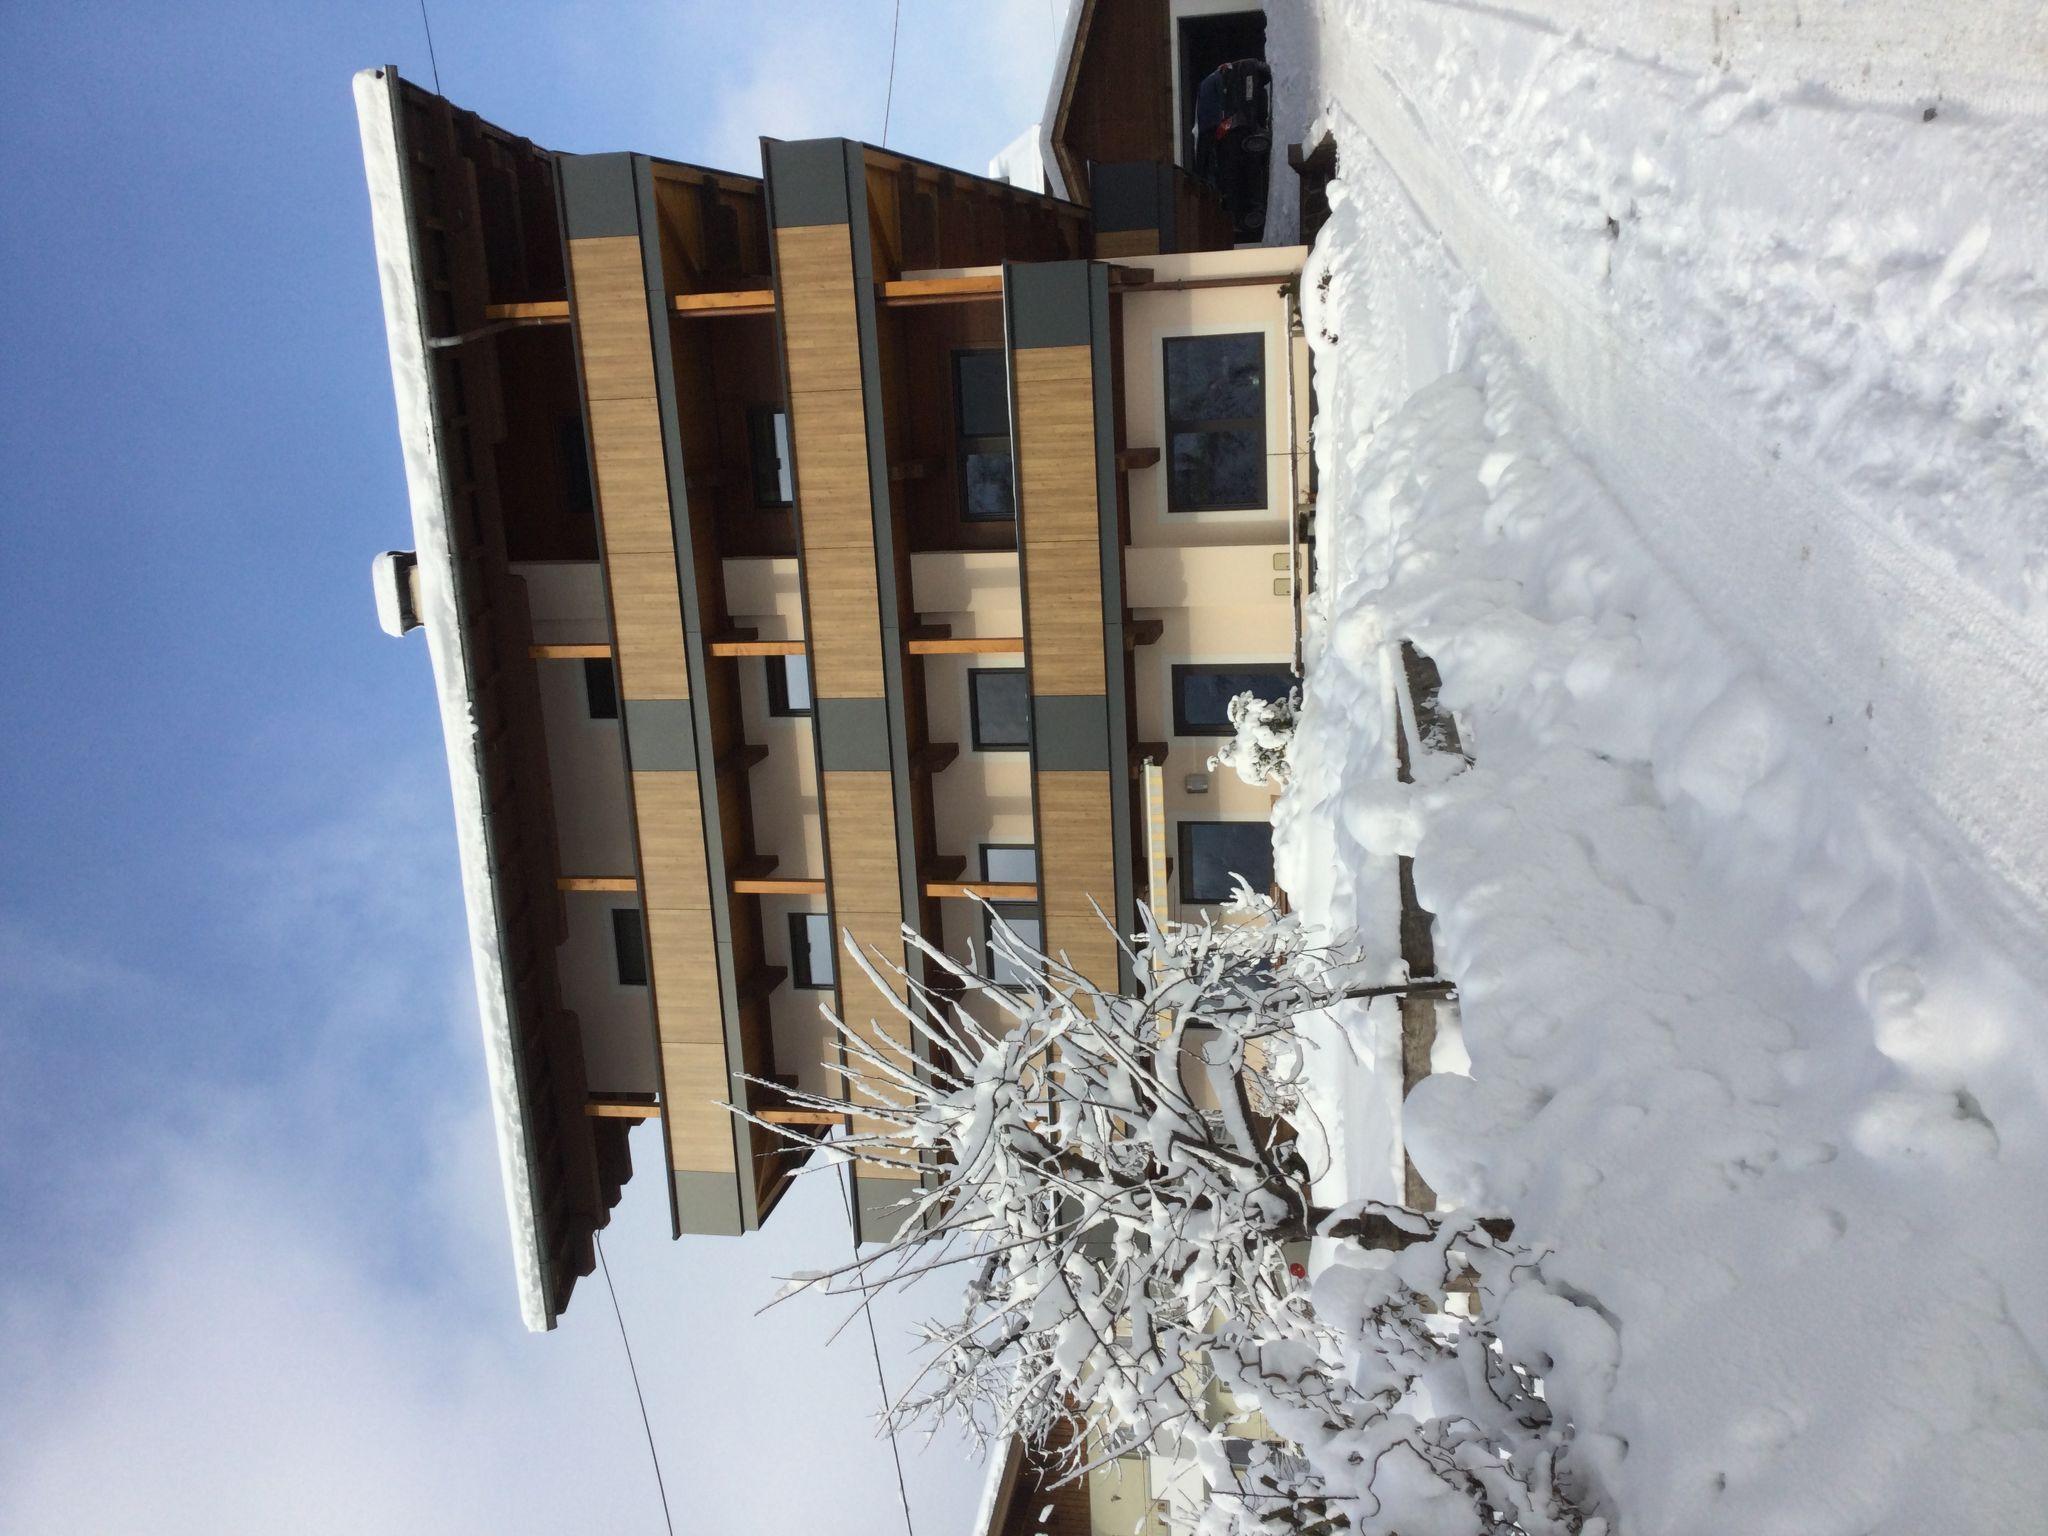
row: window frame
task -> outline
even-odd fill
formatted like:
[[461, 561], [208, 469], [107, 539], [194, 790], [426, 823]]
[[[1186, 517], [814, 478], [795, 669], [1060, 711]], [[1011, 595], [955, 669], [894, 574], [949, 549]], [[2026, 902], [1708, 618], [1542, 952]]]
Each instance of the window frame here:
[[[777, 655], [764, 658], [766, 665], [764, 669], [768, 712], [772, 718], [807, 718], [813, 715], [815, 708], [815, 694], [809, 687], [808, 651], [794, 655]], [[788, 667], [793, 660], [802, 662], [806, 672], [806, 691], [810, 694], [811, 704], [801, 709], [790, 704], [788, 681]]]
[[1177, 737], [1228, 737], [1233, 733], [1226, 719], [1214, 729], [1190, 721], [1184, 709], [1181, 687], [1183, 676], [1192, 673], [1247, 673], [1276, 676], [1287, 680], [1281, 696], [1295, 683], [1290, 662], [1281, 661], [1218, 662], [1214, 661], [1171, 663], [1169, 670], [1169, 693], [1172, 709], [1172, 733]]
[[[1032, 726], [1029, 669], [1025, 667], [970, 667], [967, 671], [970, 737], [972, 749], [978, 752], [1030, 752], [1032, 745]], [[978, 679], [988, 674], [1011, 674], [1021, 680], [1025, 691], [1024, 739], [1019, 742], [991, 743], [984, 739]]]
[[[1020, 982], [1002, 979], [995, 974], [993, 939], [994, 923], [1027, 918], [1037, 923], [1039, 932], [1035, 947], [1044, 950], [1043, 890], [1041, 886], [1038, 901], [984, 901], [980, 909], [982, 947], [992, 984], [1008, 990], [1020, 986]], [[983, 843], [978, 846], [983, 883], [995, 883], [990, 871], [989, 856], [991, 852], [1029, 852], [1032, 857], [1032, 883], [1036, 886], [1040, 880], [1037, 843]]]
[[[593, 722], [617, 722], [621, 719], [622, 709], [615, 661], [611, 656], [584, 658], [582, 671], [587, 718]], [[603, 678], [602, 700], [595, 681]], [[607, 708], [600, 708], [601, 703], [608, 704]]]
[[[615, 985], [623, 989], [644, 990], [650, 985], [651, 966], [644, 915], [639, 907], [612, 906], [610, 910], [613, 949]], [[628, 952], [624, 941], [628, 930], [628, 923], [621, 920], [630, 920], [630, 928], [637, 951], [638, 979], [629, 978]]]
[[[788, 511], [794, 504], [794, 473], [789, 451], [791, 437], [786, 406], [773, 403], [759, 403], [748, 407], [746, 413], [752, 504], [758, 511]], [[770, 494], [774, 499], [763, 499], [763, 442], [774, 456], [776, 480]], [[781, 441], [777, 441], [775, 423], [778, 418], [782, 421]], [[784, 498], [781, 488], [783, 480], [789, 481], [790, 493]]]
[[[831, 914], [807, 909], [790, 911], [788, 929], [790, 962], [789, 969], [790, 986], [800, 990], [831, 991], [836, 989], [836, 955], [833, 948]], [[824, 922], [824, 949], [831, 972], [823, 982], [816, 979], [813, 960], [819, 949], [810, 938], [808, 926], [814, 919]]]
[[[1266, 820], [1250, 818], [1213, 817], [1208, 818], [1187, 817], [1175, 822], [1175, 890], [1182, 906], [1216, 906], [1229, 902], [1233, 890], [1227, 889], [1220, 895], [1199, 895], [1191, 889], [1191, 879], [1195, 864], [1191, 844], [1196, 829], [1215, 826], [1257, 826], [1266, 830], [1270, 848], [1271, 826]], [[1273, 878], [1269, 870], [1268, 889]], [[1265, 894], [1255, 886], [1254, 892]]]
[[[992, 525], [1016, 522], [1016, 467], [1013, 426], [1009, 418], [1009, 385], [1007, 361], [1004, 365], [1005, 385], [1005, 432], [1000, 435], [966, 433], [965, 394], [961, 360], [978, 355], [1006, 359], [1004, 348], [967, 347], [953, 349], [950, 354], [952, 395], [955, 486], [960, 522]], [[1000, 517], [974, 514], [968, 488], [968, 461], [972, 455], [999, 452], [1009, 460], [1011, 493], [1007, 509]]]
[[[1264, 511], [1270, 507], [1270, 471], [1266, 464], [1268, 450], [1267, 417], [1269, 406], [1267, 352], [1268, 332], [1264, 330], [1186, 333], [1162, 337], [1160, 358], [1161, 404], [1164, 428], [1161, 446], [1166, 510], [1171, 515]], [[1177, 418], [1173, 413], [1170, 357], [1176, 344], [1245, 339], [1256, 339], [1259, 347], [1259, 409], [1256, 418]], [[1173, 465], [1173, 441], [1177, 434], [1232, 432], [1250, 430], [1257, 432], [1256, 458], [1262, 469], [1255, 501], [1179, 503]]]

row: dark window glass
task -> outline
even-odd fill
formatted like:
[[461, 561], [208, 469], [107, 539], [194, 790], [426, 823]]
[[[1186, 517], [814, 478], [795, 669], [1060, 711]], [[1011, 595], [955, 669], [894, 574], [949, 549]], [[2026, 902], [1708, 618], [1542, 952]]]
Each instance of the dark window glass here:
[[[1038, 903], [1005, 901], [991, 903], [983, 912], [983, 943], [991, 980], [1002, 986], [1020, 986], [1032, 978], [1027, 972], [1009, 960], [994, 954], [994, 934], [998, 924], [1008, 929], [1018, 939], [1038, 950], [1043, 946], [1042, 909]], [[1035, 844], [1009, 845], [985, 844], [981, 846], [982, 880], [992, 883], [1036, 883], [1039, 874]]]
[[1176, 735], [1227, 735], [1232, 733], [1227, 714], [1229, 702], [1240, 693], [1251, 692], [1267, 703], [1285, 697], [1294, 682], [1286, 663], [1245, 663], [1219, 666], [1179, 665], [1172, 666], [1174, 729]]
[[828, 913], [795, 912], [789, 915], [792, 984], [800, 989], [829, 990], [834, 984], [835, 977], [831, 919]]
[[1007, 361], [1003, 350], [956, 351], [953, 355], [957, 462], [962, 518], [974, 521], [1014, 520]]
[[788, 417], [786, 411], [772, 406], [757, 406], [748, 411], [748, 429], [754, 499], [756, 506], [778, 508], [792, 505], [793, 487], [790, 465]]
[[1228, 900], [1234, 891], [1233, 876], [1241, 876], [1254, 892], [1268, 892], [1273, 882], [1273, 855], [1270, 825], [1264, 821], [1182, 821], [1178, 825], [1180, 899], [1186, 903], [1219, 903]]
[[614, 908], [611, 912], [618, 982], [625, 986], [646, 986], [648, 981], [647, 956], [641, 914], [636, 908]]
[[594, 515], [594, 507], [586, 439], [581, 418], [573, 415], [562, 417], [558, 425], [558, 455], [566, 505], [571, 513], [584, 519]]
[[1248, 510], [1266, 506], [1264, 340], [1260, 332], [1218, 336], [1172, 337], [1164, 341], [1164, 355], [1169, 511]]
[[584, 659], [584, 676], [589, 718], [596, 720], [615, 720], [619, 718], [619, 704], [616, 674], [613, 661], [609, 657]]
[[768, 657], [766, 671], [770, 714], [776, 716], [805, 716], [811, 714], [813, 704], [806, 655]]
[[1025, 750], [1029, 748], [1030, 712], [1028, 673], [1024, 668], [970, 669], [972, 740], [975, 750]]

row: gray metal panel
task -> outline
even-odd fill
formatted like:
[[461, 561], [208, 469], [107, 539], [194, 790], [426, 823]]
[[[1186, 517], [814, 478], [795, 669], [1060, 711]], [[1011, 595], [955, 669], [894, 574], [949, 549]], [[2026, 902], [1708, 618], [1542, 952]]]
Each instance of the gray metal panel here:
[[739, 1202], [739, 1182], [732, 1176], [720, 1173], [671, 1170], [670, 1178], [681, 1231], [689, 1234], [737, 1236], [748, 1230]]
[[[1124, 535], [1118, 512], [1115, 432], [1112, 323], [1107, 267], [1097, 264], [1090, 268], [1088, 298], [1091, 337], [1106, 683], [1109, 762], [1112, 766], [1112, 848], [1115, 908], [1112, 915], [1122, 934], [1136, 931], [1136, 868], [1132, 844], [1136, 829], [1127, 765], [1131, 762], [1131, 728], [1127, 712], [1129, 655], [1124, 643]], [[1135, 984], [1131, 955], [1119, 948], [1119, 980], [1127, 991]]]
[[1163, 182], [1161, 166], [1153, 162], [1111, 162], [1092, 165], [1090, 178], [1093, 221], [1098, 234], [1162, 229], [1162, 204], [1170, 217], [1169, 189]]
[[628, 700], [624, 701], [625, 722], [631, 769], [635, 771], [691, 771], [697, 767], [696, 732], [689, 701], [677, 700]]
[[558, 157], [567, 236], [572, 239], [633, 235], [640, 233], [632, 155], [623, 152], [588, 155], [565, 155]]
[[855, 1180], [856, 1200], [856, 1239], [863, 1243], [887, 1242], [899, 1234], [909, 1214], [907, 1209], [899, 1208], [899, 1202], [916, 1200], [924, 1193], [918, 1180], [882, 1178], [857, 1171]]
[[877, 698], [853, 699], [821, 698], [814, 700], [814, 729], [817, 733], [822, 767], [827, 770], [889, 770], [891, 766], [889, 709], [885, 700]]
[[1041, 771], [1106, 771], [1111, 765], [1108, 701], [1104, 695], [1034, 695], [1031, 702], [1034, 767]]
[[770, 189], [771, 215], [775, 229], [849, 223], [852, 211], [845, 171], [847, 141], [840, 139], [815, 139], [795, 141], [764, 140], [766, 180]]
[[1089, 298], [1091, 263], [1084, 261], [1006, 264], [1004, 271], [1005, 294], [1009, 313], [1010, 344], [1014, 350], [1087, 344], [1092, 340]]

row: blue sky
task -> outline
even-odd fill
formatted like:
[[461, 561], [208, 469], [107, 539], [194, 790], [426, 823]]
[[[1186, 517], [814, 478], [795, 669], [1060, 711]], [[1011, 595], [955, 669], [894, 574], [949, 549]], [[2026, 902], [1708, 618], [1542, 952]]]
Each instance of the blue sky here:
[[[377, 632], [366, 571], [375, 550], [410, 545], [349, 77], [371, 63], [430, 80], [415, 0], [348, 5], [25, 5], [0, 8], [0, 132], [11, 174], [0, 256], [12, 311], [0, 372], [5, 558], [0, 564], [0, 848], [0, 1530], [507, 1530], [574, 1518], [597, 1530], [659, 1529], [639, 1428], [602, 1287], [588, 1282], [556, 1335], [519, 1329], [491, 1154], [444, 775], [424, 648]], [[864, 1338], [823, 1347], [837, 1314], [789, 1307], [755, 1320], [775, 1272], [839, 1258], [844, 1231], [822, 1184], [746, 1245], [667, 1241], [658, 1187], [635, 1184], [610, 1245], [682, 1529], [901, 1530], [886, 1453], [870, 1437], [874, 1387]], [[759, 134], [880, 136], [890, 3], [489, 5], [431, 0], [442, 82], [450, 98], [554, 148], [632, 148], [751, 170]], [[1037, 116], [1059, 0], [905, 1], [891, 145], [974, 169]], [[921, 1531], [963, 1521], [978, 1476], [944, 1443], [911, 1461]], [[885, 1348], [900, 1358], [905, 1315], [887, 1320]]]

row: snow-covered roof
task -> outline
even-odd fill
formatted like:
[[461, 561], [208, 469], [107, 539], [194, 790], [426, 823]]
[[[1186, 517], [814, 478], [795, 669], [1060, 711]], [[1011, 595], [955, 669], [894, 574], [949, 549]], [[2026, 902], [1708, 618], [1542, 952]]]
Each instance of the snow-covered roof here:
[[552, 1328], [555, 1313], [545, 1271], [528, 1106], [522, 1087], [508, 970], [505, 960], [474, 698], [439, 432], [399, 136], [398, 75], [385, 67], [357, 72], [353, 85], [369, 190], [377, 262], [417, 558], [417, 617], [426, 632], [448, 760], [473, 966], [522, 1316], [530, 1330]]

